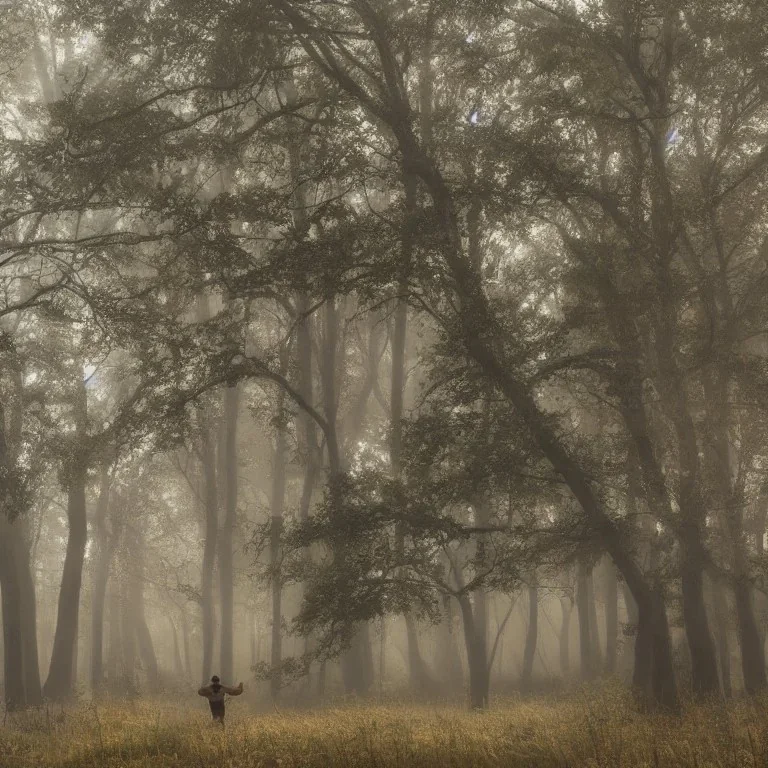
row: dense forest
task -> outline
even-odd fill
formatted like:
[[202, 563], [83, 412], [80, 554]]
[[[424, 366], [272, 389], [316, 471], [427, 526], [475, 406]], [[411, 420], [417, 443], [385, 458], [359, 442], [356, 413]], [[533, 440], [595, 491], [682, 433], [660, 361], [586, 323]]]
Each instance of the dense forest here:
[[254, 706], [312, 705], [339, 698], [453, 700], [488, 709], [494, 694], [552, 692], [610, 677], [624, 682], [641, 709], [678, 711], [682, 700], [756, 696], [765, 691], [768, 610], [768, 3], [758, 0], [11, 0], [0, 5], [0, 557], [4, 702], [8, 712], [72, 700], [192, 692], [216, 674], [229, 685], [243, 679]]

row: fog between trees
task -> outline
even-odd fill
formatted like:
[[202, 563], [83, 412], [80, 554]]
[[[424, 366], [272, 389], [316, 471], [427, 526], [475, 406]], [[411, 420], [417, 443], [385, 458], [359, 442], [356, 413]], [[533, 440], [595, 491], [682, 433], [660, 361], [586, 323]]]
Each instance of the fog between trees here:
[[3, 4], [0, 15], [0, 548], [5, 701], [9, 710], [75, 697], [190, 691], [216, 673], [229, 685], [244, 680], [254, 701], [312, 705], [340, 695], [467, 698], [472, 707], [487, 708], [495, 692], [548, 690], [615, 674], [633, 687], [641, 704], [676, 710], [681, 695], [757, 694], [765, 688], [768, 353], [768, 7], [763, 0], [576, 0], [372, 2], [64, 0]]

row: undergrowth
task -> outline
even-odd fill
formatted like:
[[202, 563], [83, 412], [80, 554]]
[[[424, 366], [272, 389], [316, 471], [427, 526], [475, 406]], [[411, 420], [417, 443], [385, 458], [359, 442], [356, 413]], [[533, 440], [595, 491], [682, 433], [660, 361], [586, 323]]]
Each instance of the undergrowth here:
[[221, 766], [225, 768], [326, 768], [334, 765], [344, 768], [411, 767], [418, 768], [483, 767], [643, 767], [738, 768], [768, 766], [768, 700], [687, 705], [680, 717], [640, 714], [624, 691], [611, 688], [558, 699], [498, 700], [490, 711], [479, 713], [443, 706], [362, 703], [314, 710], [254, 714], [242, 699], [229, 703], [227, 729], [212, 725], [199, 700], [173, 703], [160, 700], [115, 701], [9, 715], [0, 729], [0, 767], [66, 768], [148, 766]]

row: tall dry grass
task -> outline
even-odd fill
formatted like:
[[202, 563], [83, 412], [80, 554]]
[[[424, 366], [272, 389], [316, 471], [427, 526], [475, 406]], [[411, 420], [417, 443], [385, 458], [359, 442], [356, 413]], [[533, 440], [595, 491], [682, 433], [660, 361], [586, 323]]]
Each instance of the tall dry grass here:
[[229, 705], [227, 729], [211, 725], [201, 700], [175, 703], [154, 700], [80, 705], [68, 709], [13, 715], [0, 728], [0, 767], [63, 768], [157, 766], [324, 768], [331, 766], [350, 768], [406, 767], [431, 768], [503, 766], [509, 768], [544, 766], [553, 768], [642, 766], [737, 768], [768, 766], [768, 701], [687, 706], [680, 718], [640, 714], [622, 689], [608, 688], [558, 699], [497, 701], [490, 712], [475, 713], [449, 706], [358, 704], [308, 711], [252, 713], [246, 701], [234, 701]]

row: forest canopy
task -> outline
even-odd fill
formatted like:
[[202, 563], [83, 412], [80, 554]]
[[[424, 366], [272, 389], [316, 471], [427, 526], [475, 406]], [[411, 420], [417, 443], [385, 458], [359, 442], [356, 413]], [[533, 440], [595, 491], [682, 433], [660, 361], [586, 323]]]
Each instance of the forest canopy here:
[[248, 676], [268, 700], [315, 702], [337, 692], [362, 696], [387, 690], [437, 697], [468, 693], [471, 707], [487, 708], [492, 688], [529, 690], [617, 674], [646, 705], [677, 710], [682, 690], [697, 696], [763, 693], [766, 687], [768, 459], [768, 9], [764, 0], [333, 0], [65, 0], [12, 2], [0, 4], [0, 549], [5, 701], [9, 710], [72, 698], [80, 690], [123, 695]]

